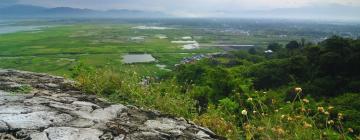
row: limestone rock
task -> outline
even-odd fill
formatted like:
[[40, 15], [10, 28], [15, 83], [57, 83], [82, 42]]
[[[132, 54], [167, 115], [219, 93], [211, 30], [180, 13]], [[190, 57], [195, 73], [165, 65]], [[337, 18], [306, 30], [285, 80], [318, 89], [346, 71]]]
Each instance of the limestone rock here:
[[[182, 118], [177, 118], [163, 115], [157, 111], [143, 110], [131, 105], [126, 106], [119, 104], [111, 104], [106, 101], [95, 96], [83, 94], [73, 86], [74, 82], [65, 79], [61, 77], [51, 76], [46, 74], [42, 74], [11, 70], [0, 70], [0, 134], [9, 137], [14, 137], [20, 139], [49, 140], [157, 140], [178, 139], [182, 140], [186, 139], [195, 140], [223, 139], [207, 129], [196, 125]], [[30, 87], [31, 91], [25, 93], [21, 90], [23, 86]]]

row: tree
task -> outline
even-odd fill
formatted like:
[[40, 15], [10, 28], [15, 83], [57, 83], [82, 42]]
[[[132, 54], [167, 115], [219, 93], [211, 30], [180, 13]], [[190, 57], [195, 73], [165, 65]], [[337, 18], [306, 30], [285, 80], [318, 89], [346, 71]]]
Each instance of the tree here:
[[290, 41], [286, 46], [287, 49], [290, 50], [294, 50], [300, 48], [300, 44], [296, 41]]
[[257, 52], [255, 48], [253, 47], [249, 49], [248, 52], [250, 54], [251, 54], [255, 55]]
[[301, 38], [301, 44], [300, 44], [302, 48], [305, 47], [306, 40], [304, 39], [306, 38]]
[[267, 48], [269, 50], [271, 50], [275, 52], [279, 51], [282, 47], [282, 45], [278, 43], [270, 43]]

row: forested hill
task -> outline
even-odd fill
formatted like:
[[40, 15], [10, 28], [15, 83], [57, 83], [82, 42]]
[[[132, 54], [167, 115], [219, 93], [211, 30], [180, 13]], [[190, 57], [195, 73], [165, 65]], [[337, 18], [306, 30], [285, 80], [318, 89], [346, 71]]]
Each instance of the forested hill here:
[[145, 86], [139, 86], [138, 81], [142, 79], [135, 73], [131, 72], [119, 73], [110, 69], [96, 69], [83, 66], [79, 66], [74, 69], [74, 78], [80, 82], [80, 86], [85, 92], [107, 96], [113, 100], [158, 109], [173, 114], [191, 119], [196, 123], [209, 128], [218, 134], [231, 139], [245, 138], [252, 139], [339, 139], [356, 138], [360, 131], [360, 103], [357, 101], [360, 97], [360, 40], [334, 36], [315, 45], [303, 39], [295, 40], [285, 44], [272, 43], [266, 48], [252, 48], [247, 51], [239, 51], [222, 54], [191, 63], [177, 66], [174, 71], [158, 80], [152, 80]]

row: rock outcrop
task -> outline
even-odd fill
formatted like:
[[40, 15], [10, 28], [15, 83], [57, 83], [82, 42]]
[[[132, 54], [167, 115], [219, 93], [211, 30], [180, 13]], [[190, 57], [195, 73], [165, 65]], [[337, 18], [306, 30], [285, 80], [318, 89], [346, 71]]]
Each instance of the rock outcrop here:
[[139, 140], [192, 139], [206, 140], [209, 139], [221, 139], [208, 129], [196, 125], [191, 122], [181, 118], [177, 118], [162, 114], [156, 111], [143, 110], [133, 106], [127, 106], [119, 104], [112, 104], [103, 99], [91, 95], [83, 94], [73, 86], [74, 82], [58, 77], [42, 74], [11, 70], [0, 70], [0, 139], [19, 139], [50, 140]]

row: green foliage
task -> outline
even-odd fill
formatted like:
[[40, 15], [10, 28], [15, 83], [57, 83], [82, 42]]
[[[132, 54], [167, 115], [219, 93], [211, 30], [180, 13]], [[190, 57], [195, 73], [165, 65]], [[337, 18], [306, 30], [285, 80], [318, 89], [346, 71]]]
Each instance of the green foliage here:
[[278, 43], [270, 43], [267, 47], [268, 50], [272, 50], [272, 51], [276, 52], [282, 49], [282, 45]]
[[253, 55], [257, 54], [257, 50], [253, 47], [249, 49], [248, 53]]
[[74, 71], [75, 78], [78, 83], [78, 87], [86, 93], [95, 94], [106, 97], [115, 102], [120, 102], [120, 103], [136, 105], [148, 108], [161, 110], [161, 111], [175, 115], [190, 118], [195, 114], [195, 104], [194, 100], [182, 94], [179, 94], [182, 87], [177, 85], [175, 81], [171, 80], [166, 81], [147, 84], [147, 82], [143, 83], [143, 80], [153, 81], [155, 79], [149, 79], [145, 77], [141, 76], [135, 72], [131, 71], [116, 71], [110, 67], [102, 69], [96, 69], [92, 67], [87, 67], [80, 64]]
[[[354, 60], [360, 58], [358, 48], [356, 45], [359, 40], [344, 39], [336, 36], [322, 42], [319, 46], [306, 46], [305, 48], [295, 47], [289, 47], [297, 49], [292, 49], [294, 54], [284, 58], [278, 58], [263, 62], [252, 66], [250, 72], [249, 70], [250, 77], [254, 79], [254, 87], [257, 89], [263, 89], [276, 88], [290, 84], [299, 84], [303, 86], [307, 94], [311, 94], [317, 97], [324, 96], [335, 96], [345, 92], [359, 92], [360, 89], [355, 87], [359, 84], [359, 73], [354, 71], [360, 71], [358, 63], [360, 62]], [[287, 46], [297, 46], [296, 43], [292, 41]]]
[[287, 60], [270, 60], [272, 61], [268, 61], [254, 65], [253, 65], [249, 71], [249, 75], [254, 78], [253, 79], [253, 85], [255, 89], [266, 89], [279, 87], [290, 82], [292, 80], [288, 72], [285, 68], [285, 65]]
[[30, 92], [34, 89], [29, 85], [21, 85], [21, 86], [16, 89], [17, 90], [11, 91], [17, 94], [18, 93], [25, 94], [32, 93]]
[[332, 105], [336, 106], [335, 107], [334, 111], [337, 112], [343, 112], [345, 116], [344, 117], [345, 120], [344, 125], [346, 128], [350, 128], [354, 129], [356, 135], [357, 134], [360, 132], [360, 120], [357, 118], [360, 118], [360, 104], [358, 101], [360, 94], [358, 93], [346, 93], [342, 95], [331, 99], [330, 99], [329, 103]]
[[[287, 46], [289, 50], [290, 54], [282, 55], [283, 51], [279, 50], [275, 55], [277, 57], [266, 60], [259, 54], [251, 54], [243, 51], [233, 52], [228, 55], [222, 56], [209, 61], [202, 61], [195, 64], [183, 66], [177, 72], [176, 79], [186, 79], [192, 81], [197, 81], [192, 83], [194, 87], [192, 94], [195, 100], [199, 101], [203, 98], [202, 107], [208, 106], [207, 111], [202, 111], [200, 116], [196, 119], [198, 123], [211, 127], [217, 124], [222, 127], [213, 128], [213, 130], [227, 136], [226, 131], [234, 132], [224, 125], [230, 123], [235, 125], [245, 132], [240, 132], [242, 136], [249, 138], [260, 139], [264, 138], [285, 139], [296, 137], [296, 139], [347, 139], [349, 135], [353, 136], [358, 133], [359, 122], [353, 120], [358, 120], [359, 116], [356, 104], [351, 104], [357, 97], [353, 95], [340, 96], [343, 92], [359, 92], [359, 73], [354, 72], [353, 68], [358, 69], [356, 60], [359, 50], [357, 46], [359, 40], [344, 39], [336, 37], [333, 37], [316, 46], [305, 46], [305, 42], [300, 44], [295, 41], [290, 42]], [[300, 95], [295, 92], [293, 86], [301, 86], [304, 92]], [[322, 109], [325, 104], [324, 102], [331, 102], [330, 106], [335, 106], [336, 110], [330, 109]], [[250, 114], [245, 117], [240, 115], [244, 109]], [[225, 96], [220, 97], [212, 96], [213, 91]], [[224, 89], [226, 83], [232, 84], [237, 86], [228, 86], [231, 90]], [[338, 113], [345, 114], [345, 119], [339, 119]], [[269, 92], [254, 92], [253, 89], [267, 91]], [[223, 121], [215, 119], [216, 113]], [[324, 101], [319, 101], [320, 97], [326, 97]], [[261, 115], [255, 115], [250, 113], [258, 113]], [[239, 90], [235, 87], [242, 87]], [[215, 120], [213, 123], [208, 120]], [[342, 45], [336, 49], [337, 45]], [[230, 74], [225, 74], [227, 70]], [[272, 92], [273, 89], [278, 92]], [[339, 96], [335, 98], [330, 98], [335, 96]], [[262, 132], [258, 132], [260, 128]]]
[[286, 46], [287, 49], [291, 51], [296, 50], [294, 49], [299, 49], [300, 48], [300, 44], [296, 41], [290, 41]]

